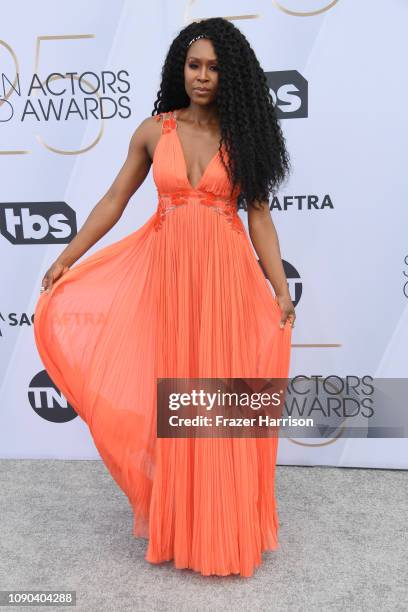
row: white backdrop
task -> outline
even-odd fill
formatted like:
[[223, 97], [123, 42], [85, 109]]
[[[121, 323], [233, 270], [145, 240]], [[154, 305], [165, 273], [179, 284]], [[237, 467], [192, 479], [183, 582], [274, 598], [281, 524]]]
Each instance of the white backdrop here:
[[[296, 313], [290, 374], [389, 377], [407, 377], [407, 280], [408, 266], [406, 232], [408, 217], [405, 196], [407, 188], [406, 159], [407, 125], [406, 30], [408, 7], [404, 0], [307, 0], [211, 1], [154, 0], [146, 4], [127, 0], [74, 0], [64, 3], [42, 0], [34, 4], [17, 0], [3, 7], [0, 34], [0, 146], [1, 284], [0, 329], [1, 357], [0, 456], [4, 458], [92, 458], [99, 457], [86, 424], [64, 407], [64, 399], [54, 392], [37, 352], [33, 335], [33, 314], [43, 275], [108, 188], [125, 159], [130, 136], [141, 121], [150, 115], [159, 85], [160, 70], [170, 42], [180, 29], [194, 19], [219, 15], [233, 20], [248, 38], [258, 56], [277, 101], [294, 171], [272, 208]], [[293, 464], [408, 468], [408, 449], [404, 439], [339, 439], [334, 440], [280, 439], [278, 464]], [[156, 192], [151, 173], [131, 201], [119, 222], [88, 254], [139, 228], [156, 209]], [[86, 94], [105, 73], [105, 81], [114, 84], [101, 93], [105, 116], [83, 116], [86, 96], [95, 108], [98, 97]], [[84, 82], [59, 76], [49, 82], [49, 89], [62, 95], [31, 89], [53, 73], [70, 73], [83, 74]], [[46, 116], [51, 103], [62, 114]], [[66, 116], [70, 103], [80, 112]], [[239, 212], [246, 224], [246, 212]]]

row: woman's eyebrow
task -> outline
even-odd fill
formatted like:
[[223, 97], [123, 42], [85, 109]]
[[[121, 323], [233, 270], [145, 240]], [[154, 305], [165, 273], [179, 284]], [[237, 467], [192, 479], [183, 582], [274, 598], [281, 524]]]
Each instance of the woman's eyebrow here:
[[[194, 56], [189, 56], [188, 59], [194, 59], [200, 61], [202, 61], [201, 58], [198, 58]], [[212, 59], [208, 60], [209, 62], [216, 63], [217, 61], [217, 59]]]

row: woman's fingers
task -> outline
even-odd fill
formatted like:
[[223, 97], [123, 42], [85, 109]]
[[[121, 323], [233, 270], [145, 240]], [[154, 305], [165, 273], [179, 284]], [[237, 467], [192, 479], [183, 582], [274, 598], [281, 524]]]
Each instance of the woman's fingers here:
[[296, 317], [295, 313], [291, 311], [287, 311], [282, 314], [282, 316], [280, 322], [280, 328], [284, 327], [287, 321], [291, 322], [292, 329], [294, 326], [294, 324]]
[[40, 291], [43, 292], [45, 290], [46, 290], [48, 283], [47, 276], [45, 275], [42, 280], [41, 287]]
[[46, 292], [47, 290], [48, 294], [51, 289], [53, 284], [53, 276], [54, 275], [50, 274], [48, 276], [49, 281], [48, 282]]
[[49, 293], [52, 287], [53, 283], [53, 274], [49, 271], [47, 271], [47, 272], [43, 279], [42, 284], [40, 291], [41, 292], [46, 291], [44, 292]]
[[42, 281], [42, 285], [40, 290], [41, 292], [45, 291], [49, 293], [54, 283], [58, 279], [69, 270], [69, 266], [64, 266], [60, 263], [54, 263], [49, 269], [45, 275]]

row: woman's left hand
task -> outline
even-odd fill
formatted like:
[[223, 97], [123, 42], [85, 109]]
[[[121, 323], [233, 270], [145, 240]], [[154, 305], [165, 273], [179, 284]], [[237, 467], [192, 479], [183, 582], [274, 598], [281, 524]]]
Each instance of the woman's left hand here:
[[291, 324], [291, 327], [294, 328], [294, 324], [296, 317], [296, 313], [291, 299], [290, 294], [285, 294], [283, 295], [276, 295], [275, 299], [277, 302], [281, 310], [281, 319], [279, 325], [282, 329], [288, 320]]

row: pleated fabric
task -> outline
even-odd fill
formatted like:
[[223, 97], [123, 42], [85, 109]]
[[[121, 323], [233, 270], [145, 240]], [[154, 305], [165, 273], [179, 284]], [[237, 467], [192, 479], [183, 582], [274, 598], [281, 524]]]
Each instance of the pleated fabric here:
[[212, 158], [195, 189], [189, 182], [182, 146], [177, 131], [176, 112], [156, 116], [162, 122], [162, 133], [153, 158], [153, 176], [158, 192], [158, 209], [137, 231], [74, 264], [53, 286], [49, 294], [41, 293], [34, 311], [34, 333], [39, 354], [50, 377], [87, 425], [105, 466], [128, 498], [134, 513], [133, 536], [149, 538], [145, 559], [153, 564], [172, 560], [175, 568], [189, 568], [205, 575], [238, 574], [248, 578], [262, 562], [262, 552], [279, 548], [278, 535], [279, 523], [274, 488], [278, 438], [157, 438], [157, 378], [210, 377], [289, 377], [291, 330], [289, 322], [280, 330], [280, 309], [258, 263], [249, 238], [236, 209], [236, 192], [230, 198], [230, 182], [218, 153]]

